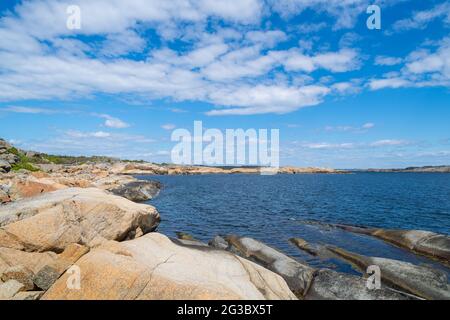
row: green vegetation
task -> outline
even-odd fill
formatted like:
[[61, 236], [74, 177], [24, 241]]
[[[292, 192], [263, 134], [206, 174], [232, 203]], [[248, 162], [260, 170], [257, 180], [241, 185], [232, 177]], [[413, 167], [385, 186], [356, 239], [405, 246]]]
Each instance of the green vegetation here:
[[12, 169], [13, 171], [17, 171], [23, 169], [34, 172], [40, 170], [31, 164], [31, 159], [14, 147], [13, 147], [8, 150], [8, 152], [15, 155], [19, 158], [18, 162], [12, 165]]
[[[93, 156], [89, 157], [85, 156], [71, 156], [55, 155], [51, 155], [40, 153], [28, 153], [26, 154], [14, 147], [12, 147], [6, 151], [10, 153], [15, 155], [20, 159], [17, 163], [12, 165], [12, 169], [16, 171], [21, 169], [25, 169], [31, 171], [38, 171], [39, 169], [32, 165], [35, 164], [47, 164], [70, 165], [80, 165], [88, 163], [109, 163], [111, 164], [119, 160], [114, 158], [103, 156]], [[145, 162], [143, 161], [132, 161], [135, 162]]]

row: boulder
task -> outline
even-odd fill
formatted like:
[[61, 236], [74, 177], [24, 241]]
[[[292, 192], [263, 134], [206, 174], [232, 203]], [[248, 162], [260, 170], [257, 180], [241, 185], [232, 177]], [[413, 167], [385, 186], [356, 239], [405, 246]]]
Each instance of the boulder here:
[[15, 164], [20, 161], [20, 158], [16, 155], [15, 154], [6, 152], [7, 153], [0, 154], [0, 160], [2, 160], [10, 164], [11, 165]]
[[61, 275], [81, 258], [85, 254], [90, 251], [88, 247], [77, 244], [70, 244], [57, 258], [50, 263], [46, 265], [34, 275], [33, 281], [39, 289], [47, 290]]
[[338, 227], [347, 231], [369, 235], [373, 236], [395, 245], [419, 254], [438, 260], [444, 264], [450, 266], [450, 237], [447, 235], [438, 234], [430, 231], [414, 230], [400, 230], [378, 229], [355, 227], [344, 225], [335, 225]]
[[6, 269], [1, 276], [1, 281], [6, 282], [10, 280], [15, 280], [19, 282], [24, 285], [24, 289], [27, 290], [33, 290], [34, 286], [33, 279], [34, 274], [33, 273], [30, 269], [21, 265], [16, 265], [18, 266], [13, 266]]
[[11, 202], [11, 199], [9, 195], [9, 186], [4, 185], [0, 185], [0, 204]]
[[367, 288], [366, 280], [360, 277], [342, 273], [327, 269], [319, 269], [316, 274], [313, 283], [304, 299], [309, 300], [409, 300], [411, 298], [398, 292], [396, 292], [388, 288], [374, 289], [372, 290]]
[[131, 176], [125, 175], [118, 175], [112, 174], [114, 175], [109, 175], [105, 177], [98, 179], [94, 182], [95, 187], [105, 190], [111, 190], [117, 188], [124, 185], [128, 183], [137, 181], [137, 179]]
[[164, 175], [168, 174], [168, 168], [158, 165], [150, 163], [118, 163], [110, 170], [114, 173], [123, 174], [138, 175], [142, 174], [143, 175]]
[[158, 226], [160, 219], [159, 215], [154, 207], [142, 204], [137, 204], [121, 197], [109, 194], [102, 190], [94, 188], [70, 188], [48, 193], [37, 197], [20, 200], [0, 207], [0, 246], [38, 252], [48, 251], [61, 252], [71, 243], [87, 244], [98, 235], [109, 240], [123, 240], [128, 238], [131, 232], [134, 236], [138, 228], [143, 234], [153, 231]]
[[132, 201], [139, 202], [150, 200], [158, 194], [161, 188], [161, 184], [156, 181], [133, 181], [120, 186], [116, 188], [109, 190], [114, 194], [125, 198]]
[[0, 274], [4, 273], [8, 268], [16, 266], [22, 266], [30, 270], [35, 274], [44, 266], [49, 264], [57, 258], [57, 254], [52, 252], [38, 253], [24, 252], [24, 251], [7, 248], [0, 248]]
[[0, 300], [4, 300], [13, 298], [17, 293], [24, 290], [24, 285], [21, 283], [15, 280], [8, 280], [7, 282], [3, 283], [0, 284]]
[[231, 235], [226, 237], [225, 239], [228, 243], [231, 250], [236, 253], [255, 262], [280, 275], [284, 278], [291, 290], [300, 298], [304, 297], [312, 283], [315, 274], [315, 270], [306, 264], [298, 261], [256, 240], [249, 238]]
[[147, 299], [151, 300], [162, 299], [189, 300], [194, 299], [296, 299], [285, 282], [280, 276], [249, 261], [222, 250], [217, 250], [206, 247], [190, 247], [177, 244], [165, 236], [157, 233], [151, 233], [137, 239], [122, 242], [106, 241], [94, 248], [80, 259], [77, 264], [81, 271], [81, 284], [79, 290], [69, 290], [66, 285], [69, 276], [65, 273], [44, 295], [41, 299], [68, 299], [72, 300], [85, 299]]
[[178, 239], [183, 240], [196, 241], [196, 240], [191, 234], [183, 232], [175, 232], [177, 236]]
[[18, 175], [13, 178], [10, 182], [11, 186], [10, 187], [9, 194], [12, 200], [15, 201], [24, 198], [34, 197], [43, 193], [50, 192], [66, 188], [68, 188], [64, 185], [60, 184], [53, 180], [49, 178], [37, 178], [30, 174], [24, 175]]
[[209, 246], [213, 247], [218, 249], [227, 250], [228, 246], [228, 242], [222, 237], [220, 236], [216, 236], [211, 240], [208, 242]]
[[390, 259], [374, 257], [369, 257], [346, 251], [340, 248], [330, 247], [328, 249], [346, 261], [354, 265], [364, 273], [368, 266], [375, 265], [380, 268], [382, 281], [390, 285], [426, 299], [450, 300], [450, 287], [445, 273], [426, 267], [419, 266], [402, 261]]
[[6, 173], [10, 171], [11, 170], [11, 166], [10, 163], [5, 160], [1, 159], [0, 160], [0, 173]]

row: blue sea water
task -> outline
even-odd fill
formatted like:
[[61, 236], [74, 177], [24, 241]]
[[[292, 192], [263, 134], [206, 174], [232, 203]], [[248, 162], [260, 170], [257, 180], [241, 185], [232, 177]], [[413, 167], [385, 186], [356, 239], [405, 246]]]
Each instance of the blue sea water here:
[[313, 243], [334, 245], [360, 254], [398, 259], [419, 264], [429, 264], [448, 272], [450, 270], [437, 263], [368, 236], [354, 234], [322, 225], [321, 223], [339, 223], [383, 228], [428, 230], [444, 234], [450, 234], [450, 175], [435, 173], [356, 173], [344, 175], [309, 174], [264, 176], [258, 175], [205, 175], [183, 176], [141, 176], [137, 178], [161, 181], [164, 186], [159, 196], [149, 202], [157, 208], [162, 218], [159, 231], [169, 236], [175, 236], [175, 232], [180, 231], [190, 233], [196, 238], [206, 242], [216, 235], [236, 234], [243, 236], [249, 236], [262, 241], [296, 258], [318, 267], [331, 267], [341, 271], [356, 273], [350, 266], [334, 259], [322, 260], [307, 255], [288, 242], [289, 238], [299, 237]]

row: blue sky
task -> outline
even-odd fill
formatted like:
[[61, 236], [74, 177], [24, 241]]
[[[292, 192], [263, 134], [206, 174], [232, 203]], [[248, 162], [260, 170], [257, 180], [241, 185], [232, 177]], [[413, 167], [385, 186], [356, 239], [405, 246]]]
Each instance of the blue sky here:
[[[172, 1], [108, 0], [15, 1], [3, 0], [0, 4], [0, 135], [23, 148], [58, 154], [85, 155], [105, 155], [159, 162], [170, 162], [170, 134], [174, 128], [192, 129], [194, 120], [202, 120], [204, 127], [221, 129], [276, 128], [280, 130], [281, 165], [322, 166], [341, 168], [392, 167], [450, 164], [450, 107], [449, 103], [450, 69], [450, 1], [387, 0], [383, 1], [351, 0], [176, 0]], [[381, 30], [368, 30], [366, 7], [375, 3], [381, 7]], [[68, 5], [78, 5], [81, 11], [81, 30], [67, 29]]]

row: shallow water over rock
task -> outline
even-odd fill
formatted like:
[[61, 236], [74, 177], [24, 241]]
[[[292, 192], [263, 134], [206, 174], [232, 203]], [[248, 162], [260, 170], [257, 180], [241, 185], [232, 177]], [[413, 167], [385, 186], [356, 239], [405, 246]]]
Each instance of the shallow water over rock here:
[[276, 248], [291, 256], [301, 259], [316, 267], [334, 268], [339, 271], [357, 273], [351, 266], [335, 259], [322, 260], [303, 253], [288, 241], [292, 237], [300, 237], [312, 243], [331, 244], [362, 255], [403, 260], [417, 264], [429, 264], [450, 274], [449, 269], [436, 262], [409, 252], [369, 236], [356, 234], [327, 226], [321, 223], [338, 223], [390, 229], [412, 229], [427, 230], [448, 235], [450, 231], [450, 178], [449, 174], [429, 173], [358, 173], [347, 175], [308, 174], [267, 176], [253, 175], [150, 176], [141, 176], [137, 178], [160, 181], [164, 186], [159, 196], [149, 202], [157, 208], [163, 218], [158, 231], [173, 237], [178, 230], [191, 234], [197, 239], [206, 242], [218, 234], [235, 234], [255, 238]]

